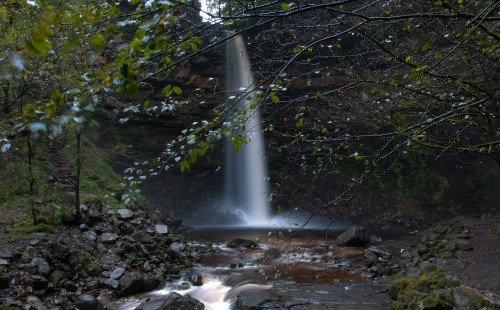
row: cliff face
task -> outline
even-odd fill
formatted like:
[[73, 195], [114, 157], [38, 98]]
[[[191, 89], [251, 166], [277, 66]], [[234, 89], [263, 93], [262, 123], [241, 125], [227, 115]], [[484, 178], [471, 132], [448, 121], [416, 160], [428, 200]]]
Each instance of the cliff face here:
[[[432, 156], [416, 158], [400, 158], [399, 162], [361, 188], [340, 218], [344, 221], [362, 221], [379, 228], [408, 227], [439, 219], [450, 214], [498, 212], [500, 175], [498, 165], [484, 157], [462, 154], [438, 158]], [[189, 63], [179, 68], [169, 78], [171, 83], [179, 86], [183, 89], [182, 99], [190, 102], [168, 113], [159, 115], [137, 114], [130, 116], [130, 120], [123, 124], [116, 123], [112, 130], [113, 134], [103, 137], [103, 144], [109, 147], [118, 139], [124, 145], [131, 145], [126, 156], [118, 156], [117, 170], [121, 172], [137, 158], [148, 161], [164, 150], [166, 144], [174, 139], [194, 122], [199, 122], [210, 117], [212, 109], [225, 99], [224, 86], [223, 49], [212, 53], [198, 56]], [[208, 225], [223, 224], [235, 220], [235, 215], [220, 209], [224, 170], [224, 146], [221, 142], [208, 157], [200, 160], [189, 173], [181, 173], [175, 168], [146, 180], [142, 192], [156, 205], [177, 215], [190, 225]], [[322, 206], [324, 214], [335, 214], [341, 206], [327, 204], [351, 182], [352, 173], [356, 173], [348, 162], [341, 163], [337, 172], [318, 175], [301, 172], [297, 162], [286, 162], [274, 146], [287, 143], [286, 138], [267, 131], [268, 152], [272, 190], [274, 194], [273, 208], [291, 209], [296, 207], [315, 210]], [[288, 82], [288, 95], [299, 96], [313, 89], [323, 89], [346, 82], [342, 75], [330, 76], [314, 73], [300, 78], [296, 78]], [[144, 89], [132, 104], [141, 104], [146, 100], [156, 103], [166, 100], [160, 93], [167, 83], [161, 80], [151, 81], [150, 89]], [[264, 114], [272, 117], [280, 105], [265, 105]], [[281, 119], [269, 117], [275, 127], [290, 125]], [[331, 107], [339, 112], [338, 106]], [[361, 126], [353, 122], [352, 126]]]

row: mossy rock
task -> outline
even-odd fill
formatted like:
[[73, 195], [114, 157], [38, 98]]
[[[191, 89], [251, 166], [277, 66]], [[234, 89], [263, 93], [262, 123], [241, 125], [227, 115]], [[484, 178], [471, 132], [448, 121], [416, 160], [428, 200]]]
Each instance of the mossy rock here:
[[397, 301], [393, 306], [393, 309], [453, 309], [453, 293], [450, 288], [460, 286], [459, 282], [445, 277], [441, 269], [435, 265], [429, 265], [422, 267], [419, 277], [407, 277], [394, 280], [391, 284], [389, 290], [390, 297]]
[[442, 310], [453, 309], [454, 302], [453, 301], [453, 293], [450, 289], [444, 290], [437, 293], [430, 294], [425, 297], [420, 303], [421, 306], [420, 309], [438, 309]]

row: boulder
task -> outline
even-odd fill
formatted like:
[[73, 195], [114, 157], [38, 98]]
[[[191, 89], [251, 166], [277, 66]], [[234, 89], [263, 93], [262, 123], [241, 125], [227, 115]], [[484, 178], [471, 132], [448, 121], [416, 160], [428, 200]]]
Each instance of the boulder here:
[[140, 231], [133, 234], [133, 239], [142, 244], [147, 244], [151, 243], [151, 236], [148, 234], [142, 231]]
[[90, 230], [83, 232], [82, 236], [83, 235], [86, 238], [91, 241], [96, 241], [97, 239], [97, 234], [93, 231], [91, 230]]
[[66, 262], [67, 262], [70, 256], [70, 251], [69, 247], [62, 243], [57, 241], [50, 244], [49, 248], [53, 257], [61, 261]]
[[38, 297], [34, 296], [28, 296], [26, 299], [26, 304], [23, 309], [29, 309], [46, 310], [48, 309]]
[[113, 227], [109, 223], [105, 222], [97, 222], [93, 227], [93, 228], [97, 234], [108, 233], [113, 231]]
[[171, 250], [178, 252], [182, 251], [185, 247], [183, 243], [175, 242], [171, 244], [169, 245], [171, 246], [169, 246]]
[[37, 266], [39, 274], [44, 275], [44, 276], [49, 275], [51, 271], [50, 267], [48, 263], [45, 259], [38, 257], [32, 259], [31, 264]]
[[163, 235], [164, 235], [168, 234], [169, 230], [167, 225], [163, 225], [157, 224], [156, 226], [155, 224], [155, 229], [156, 233]]
[[104, 308], [101, 302], [93, 296], [89, 295], [83, 295], [76, 301], [75, 306], [80, 310], [100, 310], [104, 309]]
[[370, 234], [366, 228], [362, 227], [353, 226], [343, 233], [339, 235], [336, 239], [334, 244], [337, 246], [342, 246], [361, 247], [367, 245], [370, 241]]
[[35, 275], [30, 277], [25, 280], [25, 284], [28, 286], [30, 286], [35, 290], [44, 289], [48, 288], [49, 282], [46, 278], [42, 277], [42, 276]]
[[9, 264], [9, 262], [7, 260], [3, 259], [0, 258], [0, 266], [5, 266]]
[[123, 276], [119, 280], [121, 290], [120, 291], [120, 296], [124, 296], [150, 291], [156, 288], [156, 280], [154, 276], [150, 274], [146, 274], [139, 272], [128, 272]]
[[188, 295], [183, 296], [177, 293], [173, 292], [166, 299], [158, 308], [160, 310], [176, 310], [180, 309], [191, 310], [200, 310], [205, 309], [204, 304], [199, 301]]
[[118, 238], [118, 235], [114, 233], [103, 233], [99, 238], [99, 242], [105, 244], [114, 244]]
[[246, 239], [235, 239], [229, 242], [228, 242], [226, 246], [229, 248], [254, 248], [252, 249], [258, 248], [258, 245], [254, 241]]
[[118, 214], [120, 219], [124, 220], [128, 220], [133, 218], [134, 214], [131, 210], [127, 209], [121, 209], [117, 211]]
[[13, 257], [13, 253], [10, 251], [0, 251], [0, 258], [3, 259], [12, 259]]
[[116, 267], [112, 272], [110, 275], [110, 278], [114, 279], [118, 279], [124, 274], [125, 270], [124, 268], [120, 267]]
[[105, 285], [105, 286], [115, 290], [119, 288], [120, 284], [121, 283], [117, 280], [112, 278], [109, 278], [101, 282]]
[[72, 292], [76, 292], [78, 289], [78, 285], [74, 282], [70, 280], [67, 280], [63, 282], [63, 286], [67, 291]]

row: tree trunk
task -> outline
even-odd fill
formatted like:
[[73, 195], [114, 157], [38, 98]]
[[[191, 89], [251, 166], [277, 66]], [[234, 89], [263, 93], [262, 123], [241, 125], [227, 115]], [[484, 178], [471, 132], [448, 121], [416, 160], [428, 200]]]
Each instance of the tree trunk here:
[[34, 188], [35, 180], [33, 173], [33, 148], [31, 142], [31, 136], [28, 136], [27, 140], [28, 150], [28, 164], [29, 174], [28, 176], [29, 186], [30, 204], [33, 221], [33, 225], [37, 225], [38, 223], [35, 206], [35, 192]]
[[81, 149], [81, 138], [83, 129], [77, 129], [75, 133], [76, 141], [76, 166], [75, 189], [75, 215], [77, 223], [81, 223], [82, 221], [80, 205], [80, 182], [82, 165], [85, 158], [82, 156]]

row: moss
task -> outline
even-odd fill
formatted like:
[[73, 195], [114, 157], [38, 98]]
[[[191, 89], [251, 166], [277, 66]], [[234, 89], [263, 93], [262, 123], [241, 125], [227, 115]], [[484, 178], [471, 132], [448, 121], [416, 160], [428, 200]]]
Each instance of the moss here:
[[422, 268], [419, 277], [413, 278], [407, 277], [394, 280], [391, 284], [389, 290], [389, 294], [396, 302], [393, 309], [410, 309], [414, 308], [423, 309], [453, 309], [453, 294], [449, 288], [460, 286], [458, 282], [445, 277], [441, 269], [435, 265], [427, 265]]
[[426, 309], [453, 309], [453, 294], [450, 289], [445, 291], [434, 294], [430, 294], [425, 297], [420, 303], [423, 307], [421, 308]]
[[49, 232], [53, 230], [54, 228], [54, 226], [44, 223], [40, 223], [40, 224], [28, 227], [26, 227], [20, 228], [20, 232], [24, 232], [30, 234], [30, 233], [45, 232]]

